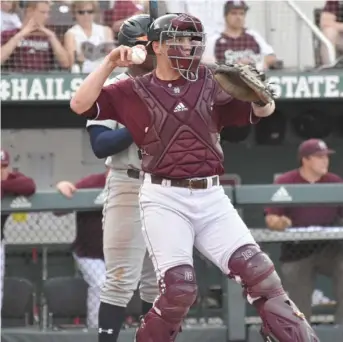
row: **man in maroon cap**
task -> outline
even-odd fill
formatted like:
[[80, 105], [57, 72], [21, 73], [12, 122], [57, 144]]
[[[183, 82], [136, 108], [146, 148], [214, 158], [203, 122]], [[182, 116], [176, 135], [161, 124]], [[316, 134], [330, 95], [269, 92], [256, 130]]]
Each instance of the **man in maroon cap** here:
[[[5, 150], [1, 149], [1, 190], [1, 198], [7, 195], [12, 195], [27, 196], [32, 195], [35, 191], [36, 187], [34, 181], [30, 178], [29, 178], [18, 172], [11, 172], [9, 167], [10, 159], [9, 153]], [[7, 219], [9, 215], [7, 214], [1, 214], [1, 227], [0, 258], [0, 310], [2, 306], [2, 288], [4, 272], [4, 257], [5, 259], [4, 242], [3, 244], [4, 236], [3, 229], [5, 225]]]
[[[343, 244], [339, 241], [312, 241], [310, 242], [288, 242], [283, 244], [281, 248], [281, 271], [283, 275], [283, 283], [290, 296], [308, 319], [311, 315], [311, 299], [316, 272], [333, 278], [334, 290], [337, 303], [335, 320], [337, 324], [343, 324]], [[328, 172], [329, 162], [329, 156], [335, 152], [328, 148], [324, 141], [317, 139], [311, 139], [303, 142], [299, 147], [298, 155], [301, 166], [297, 169], [284, 173], [276, 179], [275, 184], [302, 184], [329, 183], [342, 183], [343, 179], [337, 175]], [[289, 227], [309, 227], [314, 226], [327, 227], [340, 225], [343, 215], [343, 206], [318, 206], [274, 207], [266, 208], [266, 224], [271, 230], [282, 231]]]

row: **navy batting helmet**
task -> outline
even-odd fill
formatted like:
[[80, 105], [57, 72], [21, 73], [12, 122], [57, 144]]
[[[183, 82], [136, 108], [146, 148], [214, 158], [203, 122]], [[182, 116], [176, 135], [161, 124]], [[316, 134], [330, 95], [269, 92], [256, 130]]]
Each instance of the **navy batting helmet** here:
[[151, 22], [150, 16], [146, 14], [138, 14], [140, 15], [135, 15], [131, 17], [124, 21], [120, 28], [118, 35], [118, 41], [119, 45], [125, 45], [131, 47], [136, 46], [134, 45], [141, 44], [146, 45], [147, 41], [147, 34], [148, 28]]

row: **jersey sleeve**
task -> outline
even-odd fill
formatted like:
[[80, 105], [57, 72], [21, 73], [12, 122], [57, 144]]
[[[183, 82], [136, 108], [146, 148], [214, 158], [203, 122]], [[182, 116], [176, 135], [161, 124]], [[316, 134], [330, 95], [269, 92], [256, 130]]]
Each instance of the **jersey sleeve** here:
[[78, 189], [83, 189], [100, 188], [104, 187], [106, 180], [106, 176], [103, 172], [102, 174], [93, 174], [85, 177], [81, 179], [77, 182], [75, 183], [75, 187]]
[[117, 125], [117, 122], [113, 120], [87, 120], [86, 127], [87, 128], [91, 126], [101, 126], [109, 128], [113, 130], [116, 129]]
[[126, 109], [130, 107], [130, 99], [135, 98], [135, 94], [133, 90], [131, 78], [127, 78], [106, 86], [104, 86], [100, 93], [100, 94], [92, 108], [84, 114], [87, 117], [97, 121], [113, 120], [124, 124], [126, 115], [130, 112]]
[[260, 120], [253, 112], [252, 107], [250, 102], [244, 102], [236, 99], [232, 99], [225, 104], [221, 105], [214, 105], [214, 111], [218, 118], [219, 127], [235, 126], [239, 127], [246, 126], [252, 124], [256, 124]]

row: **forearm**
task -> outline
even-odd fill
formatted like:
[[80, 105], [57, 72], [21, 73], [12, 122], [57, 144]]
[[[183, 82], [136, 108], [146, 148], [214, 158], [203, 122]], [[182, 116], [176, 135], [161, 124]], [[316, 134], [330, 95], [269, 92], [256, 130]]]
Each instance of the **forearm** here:
[[276, 62], [276, 60], [277, 60], [275, 55], [268, 55], [264, 57], [264, 68], [266, 69], [270, 69], [268, 68]]
[[270, 116], [275, 110], [275, 103], [274, 101], [262, 107], [254, 103], [252, 103], [252, 106], [254, 113], [257, 117], [261, 117], [261, 118]]
[[96, 101], [99, 96], [102, 89], [107, 79], [115, 68], [117, 66], [106, 57], [101, 65], [91, 73], [85, 79], [72, 98], [70, 104], [74, 112], [80, 115], [90, 109]]
[[7, 61], [7, 60], [11, 55], [23, 37], [20, 32], [13, 37], [5, 44], [1, 47], [1, 64]]
[[70, 63], [67, 51], [64, 48], [55, 35], [53, 35], [50, 39], [50, 41], [54, 54], [58, 61], [60, 65], [64, 68], [68, 68], [70, 67]]

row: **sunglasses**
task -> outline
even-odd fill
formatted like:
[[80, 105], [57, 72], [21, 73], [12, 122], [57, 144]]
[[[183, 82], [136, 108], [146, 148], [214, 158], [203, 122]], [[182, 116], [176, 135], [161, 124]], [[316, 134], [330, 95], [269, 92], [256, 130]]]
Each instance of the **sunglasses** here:
[[79, 10], [76, 12], [80, 15], [90, 14], [94, 14], [94, 10]]

